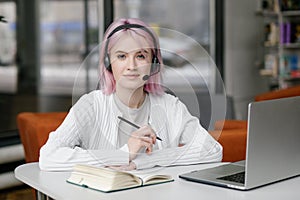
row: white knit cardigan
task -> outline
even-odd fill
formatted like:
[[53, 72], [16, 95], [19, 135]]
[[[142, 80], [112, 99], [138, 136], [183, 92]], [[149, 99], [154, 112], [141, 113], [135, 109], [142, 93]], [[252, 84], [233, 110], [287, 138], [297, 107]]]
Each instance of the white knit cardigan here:
[[[115, 103], [112, 95], [104, 95], [99, 89], [88, 94], [83, 95], [71, 109], [64, 121], [56, 130], [50, 133], [49, 138], [45, 145], [41, 148], [40, 152], [39, 165], [41, 170], [60, 171], [71, 170], [74, 164], [81, 163], [98, 166], [119, 165], [125, 165], [129, 163], [129, 154], [127, 144], [120, 148], [117, 147], [118, 141], [118, 128], [119, 120], [116, 116], [122, 116]], [[198, 118], [191, 116], [186, 107], [179, 99], [171, 95], [166, 94], [159, 96], [149, 94], [150, 104], [150, 109], [149, 124], [162, 141], [157, 141], [158, 149], [150, 155], [143, 153], [138, 155], [133, 161], [136, 165], [138, 169], [150, 168], [156, 166], [161, 166], [182, 165], [199, 163], [220, 161], [222, 158], [222, 146], [210, 136], [210, 135], [200, 124]], [[178, 144], [186, 144], [180, 148]]]

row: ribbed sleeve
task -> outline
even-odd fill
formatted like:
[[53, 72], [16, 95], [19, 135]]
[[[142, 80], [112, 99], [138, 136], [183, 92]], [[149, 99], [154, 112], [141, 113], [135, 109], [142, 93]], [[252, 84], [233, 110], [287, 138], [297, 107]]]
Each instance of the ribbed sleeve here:
[[214, 162], [221, 161], [222, 157], [222, 147], [216, 142], [208, 136], [204, 140], [196, 136], [192, 142], [181, 147], [176, 147], [163, 149], [156, 151], [149, 155], [145, 154], [140, 154], [133, 162], [137, 165], [137, 169], [141, 169], [150, 168], [156, 166], [165, 166], [180, 165], [184, 165], [200, 163]]
[[[47, 143], [40, 149], [39, 167], [43, 170], [56, 171], [71, 170], [74, 164], [83, 163], [97, 166], [118, 165], [125, 165], [129, 163], [129, 154], [127, 149], [116, 149], [112, 141], [111, 137], [103, 137], [102, 132], [110, 133], [114, 132], [111, 127], [115, 127], [108, 123], [102, 125], [105, 120], [109, 121], [109, 115], [103, 120], [101, 109], [95, 109], [95, 104], [98, 104], [99, 101], [104, 104], [102, 107], [109, 107], [101, 98], [99, 99], [95, 98], [95, 95], [99, 95], [99, 93], [91, 93], [91, 94], [83, 96], [72, 108], [63, 122], [56, 131], [50, 133]], [[104, 114], [106, 110], [102, 110]]]
[[[201, 125], [198, 119], [190, 114], [184, 104], [176, 98], [168, 96], [166, 102], [170, 104], [164, 106], [165, 109], [160, 108], [157, 112], [164, 112], [168, 122], [167, 134], [161, 133], [164, 141], [161, 149], [152, 153], [151, 155], [145, 154], [139, 154], [133, 162], [135, 163], [138, 169], [150, 168], [156, 166], [160, 166], [183, 165], [200, 163], [211, 162], [217, 162], [222, 160], [222, 146], [216, 141], [210, 135]], [[179, 143], [184, 146], [179, 147]], [[163, 103], [157, 103], [161, 105]]]

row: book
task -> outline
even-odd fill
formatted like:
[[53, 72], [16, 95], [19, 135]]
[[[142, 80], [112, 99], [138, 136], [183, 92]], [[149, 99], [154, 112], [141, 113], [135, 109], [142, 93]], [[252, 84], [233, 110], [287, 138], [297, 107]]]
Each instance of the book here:
[[273, 46], [277, 45], [280, 41], [279, 34], [280, 28], [278, 24], [274, 22], [270, 22], [272, 23], [265, 24], [265, 34], [264, 38], [265, 36], [264, 42], [265, 46]]
[[278, 73], [278, 56], [274, 54], [266, 54], [264, 58], [264, 69], [259, 71], [261, 75], [266, 75], [276, 77]]
[[286, 31], [285, 35], [286, 39], [285, 37], [285, 43], [291, 43], [292, 41], [291, 37], [292, 29], [292, 24], [289, 22], [287, 22], [286, 25]]
[[279, 74], [281, 77], [286, 78], [295, 78], [299, 77], [300, 65], [300, 59], [298, 54], [285, 54], [280, 57]]
[[153, 172], [149, 173], [142, 173], [138, 170], [127, 172], [129, 171], [121, 171], [103, 167], [97, 167], [89, 165], [79, 164], [74, 166], [70, 176], [67, 180], [67, 182], [80, 186], [85, 187], [107, 193], [140, 187], [170, 182], [175, 180], [170, 175], [154, 173]]
[[287, 27], [286, 23], [280, 23], [280, 44], [285, 44], [286, 42], [286, 34], [285, 36], [286, 32], [286, 25]]
[[281, 11], [292, 11], [299, 10], [300, 8], [300, 4], [299, 0], [279, 0], [279, 4], [280, 4]]
[[287, 22], [283, 24], [281, 28], [280, 36], [282, 44], [287, 44], [300, 43], [300, 25], [299, 23], [291, 22]]

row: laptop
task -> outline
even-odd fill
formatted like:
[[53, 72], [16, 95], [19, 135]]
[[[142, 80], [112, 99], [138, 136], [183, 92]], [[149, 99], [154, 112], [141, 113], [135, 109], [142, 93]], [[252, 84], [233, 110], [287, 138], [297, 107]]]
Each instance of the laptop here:
[[248, 116], [246, 160], [232, 163], [225, 164], [220, 166], [207, 169], [198, 170], [179, 175], [179, 177], [186, 180], [218, 186], [241, 190], [248, 190], [279, 181], [300, 175], [300, 96], [294, 97], [250, 103], [248, 107]]

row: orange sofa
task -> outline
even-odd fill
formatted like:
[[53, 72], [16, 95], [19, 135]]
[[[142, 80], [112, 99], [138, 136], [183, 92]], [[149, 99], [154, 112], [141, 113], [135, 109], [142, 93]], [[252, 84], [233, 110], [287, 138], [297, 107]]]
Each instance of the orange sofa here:
[[[38, 161], [39, 155], [39, 149], [44, 145], [48, 138], [49, 133], [57, 128], [62, 122], [67, 114], [67, 112], [39, 113], [26, 112], [18, 114], [17, 119], [18, 128], [19, 128], [20, 137], [24, 147], [25, 157], [26, 162], [34, 162]], [[227, 131], [233, 123], [235, 121], [231, 119], [230, 123], [226, 122], [223, 127], [222, 121], [217, 122], [214, 131], [210, 131], [211, 135], [222, 144], [224, 151], [223, 157], [223, 161], [236, 161], [240, 160], [244, 158], [246, 141], [246, 124], [242, 127], [245, 131], [236, 130], [232, 131]], [[240, 123], [234, 127], [236, 127], [242, 124]]]
[[[17, 122], [19, 130], [21, 140], [23, 144], [25, 153], [25, 158], [26, 162], [34, 162], [38, 161], [39, 155], [39, 150], [43, 144], [47, 141], [49, 133], [54, 130], [60, 125], [67, 114], [67, 112], [41, 113], [35, 113], [26, 112], [18, 114], [17, 118]], [[241, 160], [245, 159], [246, 151], [247, 125], [247, 121], [233, 120], [227, 120], [223, 121], [217, 121], [215, 124], [215, 129], [209, 133], [223, 146], [223, 162], [232, 162]], [[294, 96], [300, 96], [300, 86], [290, 88], [266, 93], [258, 95], [255, 98], [256, 101], [266, 100], [270, 99], [287, 97]]]
[[227, 120], [223, 121], [217, 121], [215, 124], [214, 130], [213, 131], [209, 131], [212, 136], [223, 146], [223, 157], [222, 161], [225, 162], [233, 162], [243, 160], [245, 159], [246, 152], [247, 130], [247, 121], [231, 120]]
[[17, 121], [20, 137], [24, 148], [25, 156], [25, 162], [34, 162], [38, 161], [40, 148], [45, 144], [48, 138], [49, 133], [57, 128], [62, 122], [66, 116], [68, 112], [60, 112], [40, 113], [24, 112], [17, 115]]

